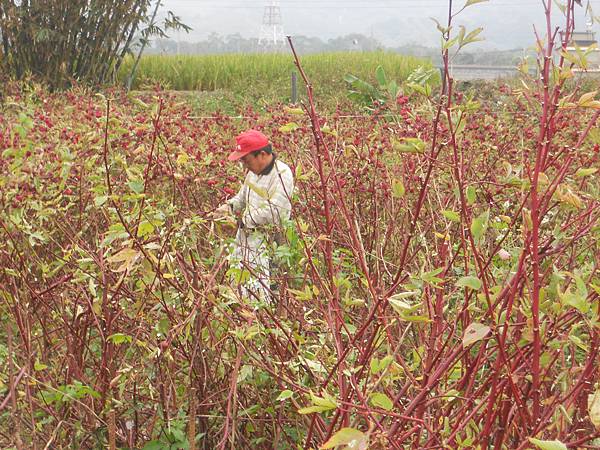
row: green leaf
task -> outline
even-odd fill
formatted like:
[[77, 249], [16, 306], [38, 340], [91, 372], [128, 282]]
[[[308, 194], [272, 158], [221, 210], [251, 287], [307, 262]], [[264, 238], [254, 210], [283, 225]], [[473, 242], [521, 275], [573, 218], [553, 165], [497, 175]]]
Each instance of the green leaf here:
[[307, 414], [329, 411], [337, 408], [337, 404], [334, 399], [327, 395], [323, 398], [316, 396], [311, 393], [312, 406], [307, 407], [299, 409], [298, 412], [300, 414]]
[[466, 4], [465, 4], [464, 8], [480, 3], [486, 2], [489, 0], [467, 0]]
[[458, 37], [458, 41], [461, 46], [465, 36], [466, 30], [465, 26], [461, 25], [460, 24], [459, 29], [460, 29]]
[[457, 37], [454, 38], [447, 41], [443, 41], [442, 49], [443, 51], [447, 50], [453, 46], [457, 43], [459, 38]]
[[448, 30], [449, 29], [441, 25], [441, 23], [436, 19], [432, 17], [429, 18], [436, 23], [436, 27], [441, 34], [446, 34]]
[[460, 221], [460, 214], [454, 211], [450, 210], [446, 210], [442, 211], [442, 213], [444, 216], [445, 217], [450, 220], [450, 221], [459, 223]]
[[313, 413], [317, 413], [324, 412], [335, 408], [333, 408], [317, 405], [307, 407], [301, 408], [298, 411], [298, 413], [304, 415]]
[[381, 393], [373, 393], [370, 397], [370, 401], [373, 406], [382, 408], [387, 411], [391, 411], [393, 408], [393, 403], [391, 399], [385, 394]]
[[370, 360], [370, 370], [372, 374], [376, 374], [377, 373], [381, 370], [380, 367], [380, 363], [378, 359], [374, 357]]
[[276, 400], [279, 401], [283, 401], [287, 399], [292, 397], [295, 394], [290, 390], [283, 390], [279, 395]]
[[566, 4], [562, 3], [557, 0], [554, 0], [554, 4], [560, 9], [563, 15], [566, 14]]
[[387, 85], [387, 81], [386, 77], [385, 72], [382, 66], [378, 66], [375, 73], [376, 75], [376, 79], [380, 86], [383, 87]]
[[119, 345], [125, 343], [131, 343], [132, 341], [132, 337], [128, 335], [121, 333], [117, 333], [108, 337], [108, 340], [112, 341], [114, 344]]
[[284, 125], [279, 128], [279, 131], [283, 133], [290, 133], [296, 130], [301, 127], [297, 123], [293, 122], [291, 122]]
[[389, 297], [389, 300], [400, 300], [420, 295], [420, 291], [409, 291], [405, 292], [399, 293]]
[[140, 253], [134, 249], [128, 248], [124, 248], [116, 254], [108, 258], [108, 262], [113, 263], [121, 262], [122, 263], [114, 272], [123, 272], [130, 268]]
[[148, 104], [147, 104], [140, 99], [136, 97], [130, 96], [132, 103], [133, 103], [139, 106], [144, 109], [146, 109], [149, 107]]
[[164, 450], [170, 448], [170, 446], [166, 446], [158, 440], [147, 442], [142, 449], [143, 450]]
[[573, 334], [572, 334], [567, 338], [579, 348], [585, 352], [589, 352], [590, 350], [588, 346], [582, 339], [577, 336]]
[[489, 211], [486, 211], [472, 221], [471, 230], [472, 234], [476, 241], [479, 241], [483, 236], [487, 230], [489, 221]]
[[578, 103], [581, 107], [587, 104], [591, 101], [593, 100], [597, 93], [597, 91], [593, 91], [591, 92], [585, 93], [581, 95], [580, 100], [579, 98]]
[[573, 276], [576, 286], [576, 291], [571, 293], [571, 286], [563, 293], [558, 289], [558, 294], [562, 304], [571, 306], [584, 314], [588, 313], [591, 308], [591, 303], [587, 300], [588, 294], [588, 290], [584, 281], [579, 275], [575, 274]]
[[586, 177], [593, 174], [597, 172], [599, 170], [596, 168], [581, 168], [577, 170], [575, 176], [581, 178]]
[[596, 428], [600, 428], [600, 388], [594, 393], [588, 395], [588, 409], [590, 420]]
[[288, 288], [288, 292], [293, 293], [297, 300], [304, 301], [312, 300], [314, 296], [314, 293], [310, 286], [305, 286], [305, 287], [304, 291], [291, 289], [292, 288]]
[[402, 181], [403, 180], [395, 179], [392, 183], [392, 194], [394, 198], [402, 198], [405, 194], [405, 187]]
[[236, 382], [238, 384], [242, 383], [247, 379], [251, 377], [253, 373], [253, 367], [248, 365], [243, 365], [238, 374], [238, 376]]
[[94, 198], [94, 203], [96, 207], [99, 207], [106, 203], [107, 199], [108, 201], [108, 196], [104, 195], [105, 196], [98, 196]]
[[587, 300], [587, 296], [582, 295], [579, 291], [575, 292], [571, 292], [569, 288], [566, 292], [562, 293], [560, 291], [558, 292], [561, 302], [565, 305], [571, 306], [579, 311], [584, 314], [590, 311], [591, 305]]
[[376, 374], [386, 369], [393, 361], [393, 356], [389, 355], [385, 356], [381, 361], [374, 357], [371, 359], [370, 364], [370, 369], [372, 374]]
[[399, 93], [400, 93], [400, 88], [395, 80], [392, 80], [392, 81], [388, 83], [387, 88], [389, 94], [393, 99], [397, 98]]
[[321, 127], [321, 132], [324, 132], [322, 133], [327, 134], [337, 137], [338, 135], [337, 131], [335, 129], [331, 129], [328, 125], [325, 125]]
[[434, 286], [444, 281], [442, 278], [437, 277], [437, 274], [438, 275], [444, 271], [443, 267], [435, 269], [432, 271], [421, 274], [421, 279], [426, 282]]
[[34, 364], [34, 370], [37, 371], [42, 371], [48, 368], [48, 366], [42, 363], [40, 363], [36, 361]]
[[150, 234], [154, 231], [154, 225], [148, 221], [142, 221], [139, 226], [138, 229], [138, 237], [142, 237], [146, 236]]
[[600, 128], [595, 128], [591, 129], [588, 135], [589, 140], [591, 140], [593, 144], [600, 144]]
[[474, 276], [466, 276], [461, 278], [457, 281], [456, 286], [461, 287], [467, 287], [473, 290], [477, 291], [481, 289], [482, 285], [482, 283], [480, 279]]
[[418, 138], [404, 138], [400, 140], [396, 140], [392, 141], [392, 149], [401, 153], [417, 153], [422, 154], [425, 150], [425, 142]]
[[381, 361], [379, 365], [379, 369], [382, 370], [383, 370], [387, 369], [394, 360], [394, 357], [391, 355], [386, 355]]
[[362, 432], [353, 428], [343, 428], [335, 434], [324, 444], [319, 448], [322, 450], [330, 449], [344, 445], [348, 449], [362, 450], [367, 448], [368, 444], [368, 437]]
[[476, 202], [477, 198], [476, 189], [472, 186], [468, 186], [466, 190], [467, 204], [472, 205]]
[[567, 446], [563, 443], [557, 440], [552, 441], [548, 441], [540, 440], [533, 438], [529, 438], [530, 442], [535, 445], [541, 450], [568, 450]]
[[433, 321], [429, 318], [430, 317], [419, 315], [403, 315], [402, 314], [401, 319], [409, 322], [420, 323], [429, 323]]
[[303, 116], [304, 114], [304, 110], [301, 108], [295, 108], [287, 107], [289, 108], [285, 108], [285, 111], [292, 115]]
[[460, 46], [461, 48], [467, 44], [484, 40], [483, 38], [479, 38], [477, 37], [483, 30], [484, 29], [480, 27], [472, 31], [465, 36], [461, 41]]
[[419, 303], [416, 305], [411, 305], [401, 300], [390, 297], [388, 301], [394, 310], [399, 313], [403, 318], [405, 314], [409, 314], [415, 311], [420, 307], [421, 303]]
[[156, 325], [156, 330], [165, 337], [169, 332], [170, 328], [170, 322], [168, 318], [162, 318]]
[[480, 323], [471, 323], [465, 331], [463, 338], [463, 348], [466, 348], [475, 343], [485, 338], [491, 330], [489, 326], [484, 325]]
[[141, 180], [133, 180], [128, 182], [129, 187], [134, 193], [139, 194], [143, 193], [144, 191], [144, 182]]
[[302, 164], [300, 163], [298, 163], [295, 170], [295, 176], [296, 180], [304, 180]]
[[454, 129], [456, 136], [459, 136], [464, 130], [466, 126], [467, 121], [465, 112], [459, 111], [451, 114], [451, 119], [454, 126]]
[[241, 269], [236, 267], [232, 267], [226, 272], [226, 276], [231, 278], [235, 283], [237, 285], [241, 285], [247, 283], [250, 278], [250, 271], [246, 269]]

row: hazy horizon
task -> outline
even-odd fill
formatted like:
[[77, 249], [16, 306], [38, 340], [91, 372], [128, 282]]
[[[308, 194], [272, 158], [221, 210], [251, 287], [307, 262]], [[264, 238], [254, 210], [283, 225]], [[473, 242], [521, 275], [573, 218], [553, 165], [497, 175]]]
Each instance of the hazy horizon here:
[[[439, 46], [439, 33], [431, 17], [438, 19], [442, 23], [446, 23], [448, 0], [370, 0], [280, 0], [284, 33], [291, 35], [304, 35], [328, 39], [352, 33], [358, 33], [375, 38], [386, 46], [399, 46], [414, 43], [430, 46]], [[456, 18], [455, 25], [465, 25], [468, 31], [481, 26], [485, 29], [482, 34], [486, 41], [476, 44], [479, 48], [503, 50], [528, 47], [534, 44], [534, 25], [543, 34], [545, 30], [545, 16], [541, 0], [491, 0], [486, 2], [470, 6]], [[215, 32], [224, 35], [239, 33], [246, 38], [259, 36], [265, 5], [271, 2], [264, 0], [163, 0], [162, 15], [168, 10], [181, 17], [182, 21], [194, 29], [188, 34], [181, 32], [170, 32], [170, 39], [191, 42], [200, 41]], [[585, 29], [584, 7], [577, 7], [577, 30]], [[597, 16], [600, 12], [600, 0], [589, 0], [590, 5]], [[559, 24], [562, 15], [557, 6], [553, 4], [555, 26]], [[461, 8], [466, 0], [454, 0], [454, 4]], [[595, 23], [592, 30], [600, 32], [600, 27]]]

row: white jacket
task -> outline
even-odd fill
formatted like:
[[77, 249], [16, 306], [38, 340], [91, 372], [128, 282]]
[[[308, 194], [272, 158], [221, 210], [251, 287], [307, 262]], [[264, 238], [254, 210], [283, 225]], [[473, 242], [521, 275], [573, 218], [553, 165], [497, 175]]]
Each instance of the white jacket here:
[[257, 175], [249, 170], [242, 187], [238, 193], [228, 201], [235, 213], [241, 215], [241, 220], [245, 229], [267, 228], [269, 224], [277, 226], [290, 217], [291, 209], [291, 200], [294, 189], [294, 181], [292, 172], [288, 165], [276, 158], [273, 168], [268, 174]]
[[241, 224], [237, 231], [236, 238], [229, 257], [230, 266], [239, 269], [246, 269], [250, 271], [250, 278], [238, 285], [239, 291], [244, 297], [269, 301], [270, 275], [271, 269], [270, 265], [269, 246], [276, 238], [275, 233], [281, 230], [280, 225], [291, 216], [291, 198], [293, 194], [294, 184], [292, 171], [286, 164], [276, 159], [271, 170], [268, 174], [257, 175], [249, 172], [240, 191], [228, 202], [235, 213], [241, 216]]

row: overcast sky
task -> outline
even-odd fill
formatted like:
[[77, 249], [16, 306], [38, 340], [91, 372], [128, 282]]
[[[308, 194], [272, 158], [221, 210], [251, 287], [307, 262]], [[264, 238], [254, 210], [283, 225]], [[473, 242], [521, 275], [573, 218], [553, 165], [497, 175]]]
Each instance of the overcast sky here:
[[[285, 34], [315, 36], [326, 39], [351, 33], [359, 33], [374, 37], [388, 46], [416, 43], [432, 46], [439, 45], [439, 34], [429, 17], [434, 17], [445, 23], [447, 14], [448, 0], [280, 0], [282, 17]], [[223, 35], [238, 33], [245, 37], [258, 37], [263, 17], [264, 7], [272, 2], [265, 0], [163, 0], [163, 12], [170, 9], [194, 30], [189, 34], [172, 32], [171, 37], [176, 40], [195, 41], [201, 40], [213, 31]], [[490, 0], [468, 7], [457, 19], [457, 24], [464, 24], [469, 30], [482, 25], [486, 41], [483, 47], [499, 49], [520, 48], [530, 46], [534, 41], [533, 28], [534, 24], [545, 31], [543, 6], [541, 0]], [[576, 7], [579, 11], [577, 29], [585, 29], [584, 8]], [[600, 15], [600, 0], [589, 0], [595, 15]], [[557, 7], [553, 6], [557, 25], [561, 15]], [[467, 0], [454, 0], [454, 4], [461, 7]], [[600, 32], [600, 28], [596, 23], [593, 30]]]

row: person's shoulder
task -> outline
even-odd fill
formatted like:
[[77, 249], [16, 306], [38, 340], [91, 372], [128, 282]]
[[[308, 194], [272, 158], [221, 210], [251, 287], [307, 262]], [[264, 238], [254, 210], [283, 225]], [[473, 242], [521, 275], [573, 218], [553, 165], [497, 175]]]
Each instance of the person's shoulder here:
[[275, 162], [276, 167], [279, 173], [280, 172], [292, 172], [291, 169], [286, 163], [279, 159], [278, 158]]
[[253, 171], [248, 170], [244, 178], [244, 183], [242, 184], [246, 185], [249, 183], [254, 183], [256, 182], [258, 177], [252, 172]]

